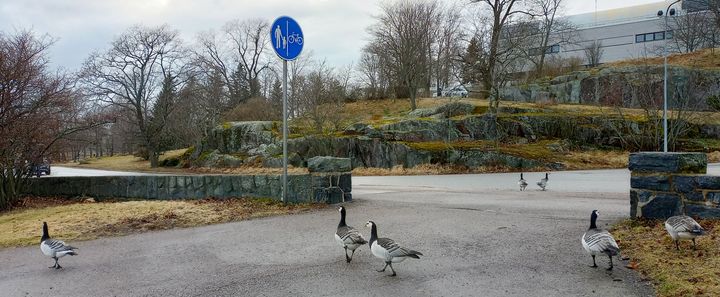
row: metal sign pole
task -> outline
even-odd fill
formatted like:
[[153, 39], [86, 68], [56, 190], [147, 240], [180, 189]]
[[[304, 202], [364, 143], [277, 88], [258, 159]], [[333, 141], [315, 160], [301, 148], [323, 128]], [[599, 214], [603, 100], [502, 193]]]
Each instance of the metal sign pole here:
[[287, 69], [288, 61], [296, 59], [302, 50], [303, 44], [303, 35], [300, 27], [295, 20], [286, 16], [281, 16], [274, 21], [271, 27], [270, 35], [275, 52], [283, 61], [283, 103], [282, 107], [283, 123], [283, 164], [282, 187], [282, 194], [281, 201], [288, 204], [288, 146], [287, 142], [288, 136], [288, 78]]
[[287, 67], [288, 61], [283, 59], [283, 158], [282, 197], [282, 201], [287, 204], [288, 182], [288, 155], [287, 144], [288, 130], [287, 126], [288, 116], [288, 88]]

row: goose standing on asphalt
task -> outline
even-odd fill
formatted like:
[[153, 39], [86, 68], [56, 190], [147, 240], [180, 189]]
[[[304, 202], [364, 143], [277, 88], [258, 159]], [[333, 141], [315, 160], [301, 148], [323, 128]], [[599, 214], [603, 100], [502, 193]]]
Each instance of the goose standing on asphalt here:
[[528, 184], [526, 180], [524, 179], [523, 174], [524, 173], [521, 173], [520, 178], [518, 182], [519, 188], [520, 186], [520, 191], [524, 191]]
[[548, 181], [549, 180], [548, 173], [546, 173], [544, 178], [537, 182], [537, 185], [542, 188], [542, 191], [545, 191]]
[[665, 227], [667, 231], [675, 243], [677, 251], [679, 248], [679, 240], [688, 239], [692, 240], [693, 244], [693, 250], [696, 246], [695, 238], [705, 234], [705, 230], [692, 218], [688, 216], [684, 215], [679, 215], [668, 218], [665, 222]]
[[593, 259], [593, 265], [590, 267], [596, 268], [595, 255], [604, 254], [609, 257], [609, 268], [606, 270], [612, 270], [613, 266], [612, 257], [619, 255], [619, 248], [614, 238], [608, 231], [597, 228], [596, 221], [599, 214], [598, 210], [593, 210], [591, 216], [591, 223], [587, 232], [582, 236], [581, 241], [584, 248], [588, 253], [590, 253]]
[[[359, 232], [355, 228], [351, 227], [346, 224], [346, 209], [342, 206], [338, 209], [341, 215], [340, 221], [335, 235], [336, 242], [345, 249], [346, 262], [351, 262], [353, 256], [356, 249], [361, 246], [367, 243], [367, 242]], [[352, 255], [348, 256], [348, 249], [352, 251]]]
[[381, 259], [385, 262], [385, 267], [377, 272], [384, 272], [389, 265], [393, 273], [391, 276], [396, 276], [392, 263], [398, 263], [404, 261], [407, 257], [411, 258], [420, 259], [422, 253], [402, 247], [391, 239], [387, 238], [378, 238], [377, 233], [377, 225], [372, 221], [368, 221], [365, 227], [371, 227], [370, 247], [373, 255]]
[[62, 268], [58, 263], [58, 259], [67, 255], [74, 256], [78, 254], [73, 250], [78, 249], [68, 245], [63, 241], [50, 238], [48, 231], [48, 227], [46, 222], [43, 222], [43, 233], [41, 239], [40, 247], [43, 254], [55, 260], [54, 266], [48, 268], [53, 268], [58, 269]]

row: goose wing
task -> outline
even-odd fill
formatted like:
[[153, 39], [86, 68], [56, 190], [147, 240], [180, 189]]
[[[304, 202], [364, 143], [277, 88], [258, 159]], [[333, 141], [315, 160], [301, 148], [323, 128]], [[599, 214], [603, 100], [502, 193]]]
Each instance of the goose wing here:
[[377, 244], [387, 251], [388, 255], [393, 258], [398, 257], [408, 257], [419, 258], [418, 255], [423, 255], [422, 253], [402, 247], [393, 240], [388, 238], [377, 238]]
[[613, 236], [609, 232], [605, 230], [594, 229], [590, 229], [584, 234], [583, 239], [587, 246], [590, 252], [600, 252], [607, 253], [612, 255], [616, 255], [619, 251], [619, 247]]
[[666, 222], [666, 224], [670, 225], [674, 231], [679, 233], [681, 232], [698, 233], [703, 234], [704, 230], [695, 220], [688, 216], [674, 216], [669, 218]]
[[336, 233], [345, 244], [366, 244], [367, 242], [361, 234], [355, 228], [348, 226], [343, 226], [338, 228]]
[[70, 252], [78, 248], [66, 244], [64, 241], [60, 240], [53, 239], [49, 239], [42, 242], [42, 244], [50, 251], [55, 253]]

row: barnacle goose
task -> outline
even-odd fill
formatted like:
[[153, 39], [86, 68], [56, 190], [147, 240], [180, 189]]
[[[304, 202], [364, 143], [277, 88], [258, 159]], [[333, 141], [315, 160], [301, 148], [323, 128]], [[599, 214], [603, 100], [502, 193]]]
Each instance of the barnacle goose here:
[[541, 187], [544, 192], [545, 190], [549, 179], [548, 174], [549, 173], [545, 173], [545, 177], [538, 182], [537, 183], [538, 186]]
[[404, 261], [407, 257], [419, 259], [422, 253], [402, 247], [391, 239], [387, 238], [378, 238], [377, 233], [377, 225], [372, 221], [368, 221], [365, 227], [371, 227], [370, 247], [373, 255], [381, 259], [385, 262], [385, 266], [377, 272], [384, 272], [389, 265], [393, 273], [391, 276], [397, 276], [392, 265], [393, 262], [398, 263]]
[[612, 256], [617, 256], [619, 253], [619, 248], [614, 238], [608, 231], [597, 228], [596, 221], [599, 214], [598, 210], [593, 210], [591, 216], [591, 223], [587, 232], [582, 236], [581, 241], [584, 248], [588, 253], [590, 253], [593, 259], [593, 268], [597, 267], [595, 260], [595, 255], [604, 254], [609, 257], [609, 268], [606, 270], [612, 270], [613, 268]]
[[524, 173], [521, 173], [520, 178], [518, 182], [519, 188], [520, 186], [520, 191], [524, 191], [528, 184], [526, 180], [524, 179], [523, 174]]
[[76, 248], [68, 245], [63, 241], [50, 238], [48, 231], [48, 227], [46, 222], [43, 222], [43, 233], [41, 239], [40, 247], [43, 254], [55, 260], [55, 265], [48, 268], [53, 268], [58, 269], [62, 268], [58, 263], [58, 259], [67, 255], [74, 256], [78, 254], [74, 251]]
[[[342, 205], [338, 210], [341, 215], [340, 221], [335, 234], [335, 238], [337, 243], [345, 249], [346, 262], [351, 262], [353, 256], [356, 249], [367, 242], [363, 237], [357, 230], [350, 226], [346, 225], [346, 210]], [[352, 255], [348, 256], [348, 249], [352, 251]]]
[[705, 231], [695, 220], [688, 216], [684, 215], [679, 215], [668, 218], [665, 222], [665, 227], [671, 238], [675, 241], [676, 249], [679, 250], [679, 240], [688, 239], [692, 240], [693, 244], [693, 250], [696, 246], [695, 238], [705, 234]]

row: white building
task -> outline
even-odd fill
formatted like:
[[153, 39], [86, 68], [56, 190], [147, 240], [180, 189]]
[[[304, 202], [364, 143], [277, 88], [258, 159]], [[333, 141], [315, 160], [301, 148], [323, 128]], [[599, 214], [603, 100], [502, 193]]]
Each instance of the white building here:
[[[557, 44], [551, 44], [545, 51], [551, 55], [562, 58], [578, 57], [586, 62], [585, 48], [597, 40], [602, 46], [602, 55], [599, 63], [604, 63], [627, 59], [658, 56], [662, 54], [662, 48], [666, 39], [670, 39], [674, 36], [672, 31], [665, 31], [665, 17], [658, 17], [658, 11], [664, 11], [672, 1], [664, 1], [654, 3], [569, 16], [567, 18], [577, 29], [572, 42]], [[704, 0], [685, 0], [686, 3], [679, 3], [672, 6], [677, 12], [677, 16], [688, 12], [682, 9], [689, 7], [691, 2]]]

